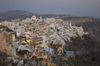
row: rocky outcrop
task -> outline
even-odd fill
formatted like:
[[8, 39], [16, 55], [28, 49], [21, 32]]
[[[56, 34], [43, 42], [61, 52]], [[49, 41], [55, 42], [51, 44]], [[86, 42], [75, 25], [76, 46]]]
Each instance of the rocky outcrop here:
[[[72, 43], [68, 46], [64, 47], [66, 51], [67, 50], [71, 50], [75, 52], [75, 57], [69, 57], [67, 61], [66, 61], [69, 66], [97, 66], [95, 65], [100, 66], [100, 63], [98, 62], [100, 59], [100, 42], [95, 39], [96, 38], [91, 35], [84, 35], [82, 40], [80, 37], [78, 37], [74, 39], [72, 39]], [[72, 62], [73, 58], [75, 61]]]

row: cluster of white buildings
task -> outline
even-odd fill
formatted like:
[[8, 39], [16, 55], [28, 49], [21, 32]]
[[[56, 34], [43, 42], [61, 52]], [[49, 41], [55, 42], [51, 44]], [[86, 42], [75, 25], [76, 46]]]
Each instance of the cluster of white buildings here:
[[[18, 37], [22, 35], [27, 35], [27, 36], [29, 39], [30, 37], [31, 36], [31, 38], [33, 37], [37, 37], [41, 36], [43, 38], [43, 42], [42, 45], [45, 45], [53, 41], [54, 42], [59, 41], [64, 45], [66, 44], [65, 41], [72, 41], [70, 40], [72, 36], [73, 37], [77, 37], [77, 33], [79, 36], [85, 35], [83, 34], [87, 34], [84, 32], [84, 30], [81, 25], [80, 27], [74, 26], [70, 23], [66, 22], [61, 19], [49, 18], [44, 18], [43, 20], [41, 16], [40, 19], [36, 18], [36, 16], [32, 16], [32, 18], [27, 18], [23, 20], [20, 21], [19, 19], [17, 20], [5, 21], [1, 23], [2, 25], [6, 26], [10, 29], [11, 29], [16, 32], [17, 37]], [[30, 35], [29, 37], [28, 35]]]
[[[57, 50], [59, 53], [62, 52], [63, 48], [63, 45], [66, 45], [66, 42], [70, 42], [72, 37], [74, 37], [74, 38], [78, 36], [78, 34], [81, 38], [83, 36], [81, 35], [87, 34], [82, 27], [81, 25], [80, 27], [74, 26], [70, 23], [68, 23], [64, 21], [61, 19], [50, 18], [46, 18], [42, 19], [42, 17], [38, 18], [40, 19], [36, 18], [36, 16], [32, 16], [32, 18], [27, 18], [23, 20], [19, 20], [19, 19], [17, 20], [5, 21], [0, 24], [6, 26], [7, 26], [7, 27], [15, 32], [16, 32], [17, 39], [16, 39], [14, 39], [13, 44], [15, 40], [18, 42], [16, 44], [16, 41], [14, 46], [16, 48], [15, 46], [17, 46], [19, 52], [20, 50], [22, 51], [27, 50], [29, 52], [33, 53], [35, 49], [35, 48], [37, 45], [42, 46], [50, 46], [50, 49], [49, 47], [44, 49], [46, 50], [46, 51], [51, 53], [52, 54], [54, 53], [54, 49], [57, 48]], [[19, 39], [20, 37], [20, 40], [17, 40]]]

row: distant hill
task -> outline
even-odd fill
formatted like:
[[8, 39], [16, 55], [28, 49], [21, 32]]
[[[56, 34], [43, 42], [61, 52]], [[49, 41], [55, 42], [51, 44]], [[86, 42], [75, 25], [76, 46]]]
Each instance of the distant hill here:
[[30, 12], [18, 10], [14, 10], [16, 11], [9, 11], [2, 13], [0, 13], [0, 21], [8, 20], [15, 19], [19, 19], [17, 18], [24, 19], [28, 17], [32, 17], [30, 16], [37, 15], [35, 14]]
[[19, 19], [17, 18], [21, 19], [30, 18], [34, 15], [38, 18], [41, 16], [44, 18], [52, 18], [50, 17], [55, 18], [68, 17], [72, 15], [62, 15], [48, 14], [42, 14], [44, 15], [32, 13], [27, 11], [15, 10], [13, 11], [9, 11], [1, 13], [0, 14], [0, 21], [8, 20]]
[[8, 20], [17, 19], [19, 18], [20, 19], [30, 18], [34, 15], [39, 18], [41, 16], [44, 18], [49, 18], [47, 17], [52, 18], [59, 18], [65, 20], [69, 21], [67, 22], [72, 22], [76, 23], [79, 22], [77, 23], [82, 22], [96, 21], [100, 21], [100, 18], [96, 18], [83, 16], [74, 16], [67, 14], [68, 15], [64, 14], [62, 15], [50, 14], [46, 14], [40, 15], [42, 14], [37, 14], [26, 11], [19, 10], [15, 10], [13, 11], [9, 11], [1, 13], [0, 14], [0, 21]]

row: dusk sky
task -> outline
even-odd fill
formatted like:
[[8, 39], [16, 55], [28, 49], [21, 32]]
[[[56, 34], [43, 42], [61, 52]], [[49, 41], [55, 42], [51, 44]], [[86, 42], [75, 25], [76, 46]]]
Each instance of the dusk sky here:
[[77, 16], [89, 16], [100, 17], [100, 0], [0, 0], [0, 13], [3, 12], [15, 10], [21, 10], [28, 11], [33, 13], [42, 14], [69, 14]]

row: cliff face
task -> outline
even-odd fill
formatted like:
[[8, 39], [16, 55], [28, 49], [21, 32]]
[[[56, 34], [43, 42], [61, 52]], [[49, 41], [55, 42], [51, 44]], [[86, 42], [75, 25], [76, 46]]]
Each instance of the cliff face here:
[[64, 45], [66, 46], [64, 46], [64, 51], [73, 51], [75, 54], [71, 56], [66, 56], [65, 53], [60, 55], [58, 54], [57, 54], [52, 57], [53, 59], [52, 60], [59, 66], [100, 66], [100, 62], [99, 64], [100, 58], [100, 42], [96, 40], [94, 36], [87, 34], [89, 35], [84, 35], [82, 38], [78, 37], [70, 39], [72, 40], [72, 43], [69, 43], [69, 46]]
[[68, 23], [69, 22], [74, 23], [72, 22], [76, 23], [85, 22], [89, 22], [93, 20], [89, 17], [71, 17], [66, 19]]
[[70, 65], [68, 66], [100, 66], [100, 62], [99, 64], [100, 58], [100, 42], [95, 39], [96, 38], [91, 35], [84, 35], [82, 40], [81, 38], [80, 40], [80, 37], [78, 37], [74, 39], [72, 39], [72, 43], [70, 46], [66, 46], [65, 49], [66, 50], [71, 50], [75, 52], [75, 57], [69, 57], [67, 61], [65, 62], [68, 64]]
[[82, 22], [80, 23], [76, 23], [77, 26], [81, 26], [79, 25], [83, 26], [83, 27], [85, 30], [86, 31], [93, 35], [99, 42], [100, 40], [100, 21], [93, 21], [91, 22], [86, 22], [82, 23]]
[[[75, 62], [75, 66], [100, 66], [99, 60], [100, 61], [100, 42], [97, 41], [95, 38], [96, 38], [90, 35], [90, 36], [84, 36], [86, 38], [83, 40], [84, 41], [83, 44], [86, 44], [86, 48], [83, 49], [81, 48], [80, 50], [81, 50], [81, 53], [84, 53], [85, 49], [87, 51], [91, 50], [89, 53], [86, 54], [82, 54], [82, 55], [76, 55], [76, 60], [77, 62]], [[79, 42], [79, 45], [81, 42]], [[85, 42], [85, 43], [84, 43]], [[84, 45], [83, 45], [84, 46]], [[82, 49], [82, 50], [81, 49]]]

